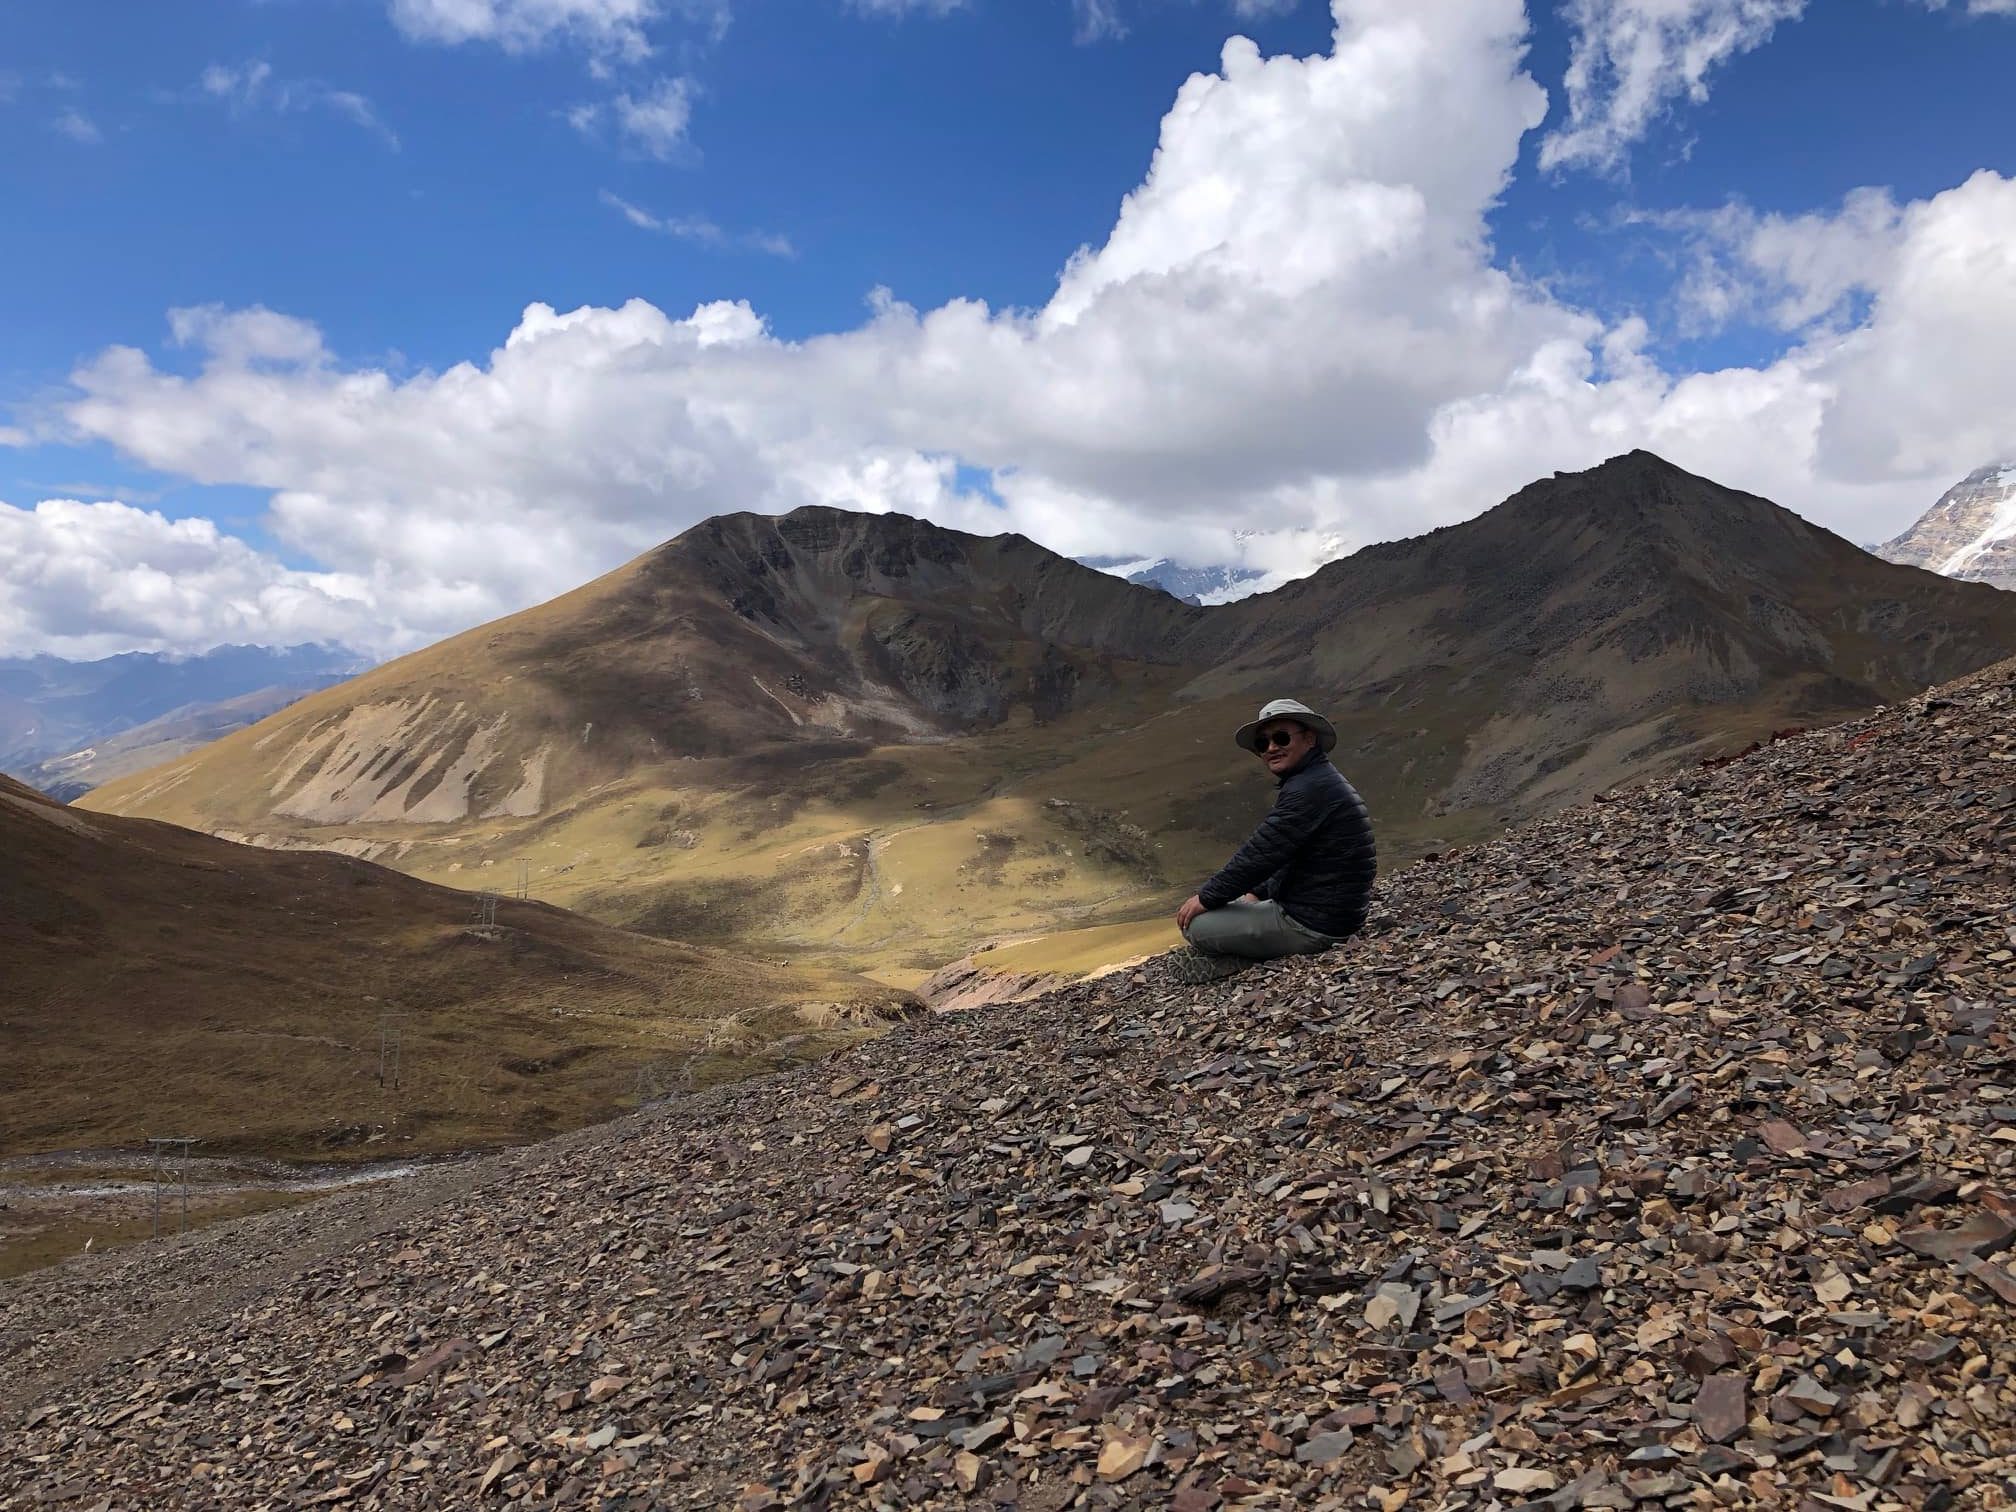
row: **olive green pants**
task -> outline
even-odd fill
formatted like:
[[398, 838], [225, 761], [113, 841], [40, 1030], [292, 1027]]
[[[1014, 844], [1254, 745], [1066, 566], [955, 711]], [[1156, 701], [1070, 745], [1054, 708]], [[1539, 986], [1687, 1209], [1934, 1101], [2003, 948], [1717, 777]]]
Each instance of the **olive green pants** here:
[[1248, 902], [1241, 900], [1199, 914], [1184, 932], [1186, 940], [1195, 948], [1210, 953], [1265, 960], [1288, 955], [1321, 952], [1337, 942], [1331, 937], [1317, 932], [1297, 922], [1275, 901]]

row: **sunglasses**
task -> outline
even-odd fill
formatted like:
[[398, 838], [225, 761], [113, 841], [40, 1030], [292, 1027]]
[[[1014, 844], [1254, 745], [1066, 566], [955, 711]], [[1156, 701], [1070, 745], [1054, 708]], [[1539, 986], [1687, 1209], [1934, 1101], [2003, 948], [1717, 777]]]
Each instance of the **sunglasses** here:
[[1263, 752], [1269, 749], [1285, 749], [1292, 745], [1296, 735], [1294, 731], [1278, 728], [1270, 732], [1261, 733], [1256, 736], [1256, 748]]

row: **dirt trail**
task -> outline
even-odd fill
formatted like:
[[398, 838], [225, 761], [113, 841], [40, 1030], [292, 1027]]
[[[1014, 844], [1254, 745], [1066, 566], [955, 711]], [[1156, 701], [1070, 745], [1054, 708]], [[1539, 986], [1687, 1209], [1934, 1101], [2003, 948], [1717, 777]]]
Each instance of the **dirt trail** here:
[[[1014, 777], [998, 777], [969, 799], [932, 810], [929, 818], [893, 829], [867, 831], [860, 837], [865, 849], [863, 875], [854, 912], [830, 933], [833, 940], [841, 939], [863, 925], [883, 896], [884, 883], [879, 856], [893, 841], [903, 835], [963, 817], [1003, 797], [1008, 797], [1070, 765], [1072, 757], [1066, 757]], [[1085, 917], [1115, 900], [1128, 895], [1128, 888], [1092, 902], [1061, 910], [1064, 917]], [[1120, 733], [1128, 738], [1177, 711], [1162, 711]], [[878, 947], [897, 937], [894, 933], [860, 943], [870, 948]]]
[[[854, 913], [842, 924], [832, 931], [832, 939], [839, 940], [865, 923], [870, 913], [882, 899], [883, 889], [880, 854], [895, 838], [938, 822], [936, 818], [884, 832], [870, 831], [863, 836], [865, 854], [862, 880]], [[881, 945], [894, 936], [886, 936], [869, 944]], [[948, 810], [947, 814], [956, 814], [959, 810]]]

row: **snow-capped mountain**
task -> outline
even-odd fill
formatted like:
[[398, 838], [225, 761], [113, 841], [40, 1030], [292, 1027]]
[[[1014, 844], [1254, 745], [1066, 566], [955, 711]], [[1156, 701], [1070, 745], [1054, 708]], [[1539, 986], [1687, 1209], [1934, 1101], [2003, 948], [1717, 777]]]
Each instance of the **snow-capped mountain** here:
[[[1278, 533], [1243, 528], [1232, 533], [1237, 552], [1245, 562], [1188, 567], [1164, 557], [1097, 555], [1076, 558], [1080, 563], [1136, 583], [1159, 588], [1184, 601], [1202, 605], [1224, 604], [1273, 590], [1309, 574], [1318, 567], [1345, 555], [1362, 543], [1341, 533], [1310, 534], [1305, 532]], [[1290, 560], [1297, 566], [1272, 569], [1252, 562]]]
[[1952, 577], [2016, 590], [2016, 462], [2002, 461], [1978, 469], [1948, 491], [1908, 530], [1877, 548], [1876, 554], [1890, 561], [1920, 567]]
[[1188, 568], [1164, 558], [1128, 558], [1113, 556], [1089, 556], [1076, 559], [1086, 565], [1132, 582], [1160, 589], [1184, 601], [1195, 604], [1228, 602], [1255, 592], [1265, 574], [1254, 568], [1224, 565]]

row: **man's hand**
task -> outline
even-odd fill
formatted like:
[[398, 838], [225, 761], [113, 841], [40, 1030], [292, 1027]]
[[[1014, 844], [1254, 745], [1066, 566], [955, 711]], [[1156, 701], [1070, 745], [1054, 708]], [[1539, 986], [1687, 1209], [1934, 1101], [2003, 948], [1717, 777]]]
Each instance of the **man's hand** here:
[[1176, 915], [1176, 921], [1180, 930], [1186, 931], [1192, 921], [1207, 910], [1200, 897], [1193, 893], [1179, 908]]

